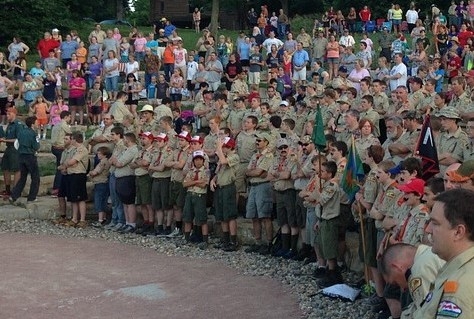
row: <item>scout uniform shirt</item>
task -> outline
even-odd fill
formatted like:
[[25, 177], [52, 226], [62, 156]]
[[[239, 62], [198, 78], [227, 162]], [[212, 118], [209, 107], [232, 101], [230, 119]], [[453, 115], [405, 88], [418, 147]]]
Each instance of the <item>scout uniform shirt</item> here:
[[242, 130], [237, 136], [236, 141], [236, 146], [237, 152], [240, 158], [241, 163], [249, 163], [251, 158], [255, 154], [256, 150], [256, 136], [255, 138], [256, 131], [247, 132]]
[[472, 105], [471, 100], [467, 92], [463, 92], [459, 97], [454, 94], [453, 95], [451, 100], [448, 104], [448, 107], [452, 107], [457, 110], [461, 113], [466, 112], [470, 109], [472, 109], [470, 106]]
[[[187, 152], [186, 158], [186, 162], [184, 167], [183, 168], [183, 173], [185, 176], [187, 175], [189, 171], [194, 169], [194, 165], [192, 157], [193, 150], [192, 152], [189, 147], [186, 152]], [[204, 166], [207, 170], [209, 166], [209, 158], [207, 154], [205, 152], [204, 154], [205, 159], [204, 162]]]
[[[455, 159], [462, 163], [464, 150], [468, 148], [469, 143], [469, 139], [466, 133], [459, 127], [453, 134], [446, 132], [441, 132], [440, 137], [439, 145], [436, 145], [438, 152], [438, 158], [439, 154], [448, 153]], [[448, 166], [440, 164], [440, 170], [443, 174], [447, 167]]]
[[71, 129], [67, 122], [63, 119], [56, 125], [54, 125], [51, 131], [51, 142], [53, 147], [57, 149], [64, 149], [64, 138], [66, 135], [71, 133]]
[[[209, 182], [210, 174], [209, 170], [203, 166], [199, 169], [194, 168], [188, 172], [185, 178], [185, 180], [205, 180], [207, 184]], [[201, 188], [203, 187], [193, 186], [187, 188], [187, 192], [191, 193], [200, 194], [206, 194], [207, 192], [207, 187]]]
[[435, 281], [438, 272], [443, 266], [445, 262], [432, 252], [430, 246], [423, 245], [419, 245], [416, 252], [413, 264], [409, 271], [409, 275], [407, 279], [409, 292], [413, 300], [408, 309], [404, 310], [401, 317], [404, 318], [414, 318], [420, 310], [420, 306], [429, 292], [431, 283]]
[[[214, 150], [215, 153], [216, 146], [218, 142], [219, 138], [219, 135], [216, 133], [210, 132], [209, 134], [205, 136], [203, 144], [203, 149], [205, 150], [207, 149]], [[218, 155], [212, 154], [213, 155], [207, 154], [209, 157], [209, 162], [212, 163], [216, 163], [217, 161], [217, 156]]]
[[410, 102], [410, 105], [416, 110], [420, 110], [423, 105], [426, 95], [424, 94], [422, 89], [420, 89], [415, 92], [411, 93], [409, 93], [408, 98]]
[[463, 153], [463, 160], [465, 161], [469, 160], [473, 160], [474, 158], [474, 141], [470, 139], [466, 147], [464, 148]]
[[[161, 132], [161, 131], [157, 122], [153, 119], [152, 118], [150, 122], [145, 122], [141, 124], [139, 124], [140, 132], [140, 133], [147, 132], [151, 132], [154, 134]], [[173, 135], [176, 134], [174, 131]]]
[[404, 243], [416, 246], [421, 244], [425, 231], [427, 225], [429, 220], [429, 211], [425, 204], [421, 204], [411, 209], [406, 217], [398, 226], [398, 231], [396, 231], [396, 240]]
[[[137, 162], [140, 160], [144, 160], [148, 162], [148, 163], [152, 163], [153, 154], [155, 150], [154, 151], [153, 145], [150, 145], [149, 147], [145, 149], [143, 148], [139, 151], [137, 155], [134, 159], [133, 162]], [[135, 176], [143, 176], [148, 174], [148, 169], [141, 166], [140, 166], [136, 168], [135, 169]]]
[[[159, 166], [172, 161], [173, 157], [173, 150], [167, 145], [160, 149], [157, 149], [153, 154], [150, 166]], [[171, 168], [169, 167], [164, 167], [164, 171], [153, 171], [151, 175], [154, 178], [170, 178], [171, 176]]]
[[[64, 164], [72, 158], [75, 152], [75, 148], [71, 146], [67, 147], [69, 148], [65, 148], [61, 155], [60, 164], [60, 166], [64, 166]], [[65, 171], [61, 171], [62, 174], [65, 175], [68, 173]]]
[[75, 165], [67, 167], [67, 173], [68, 175], [75, 174], [85, 174], [87, 170], [89, 163], [89, 153], [87, 149], [83, 144], [80, 144], [76, 147], [72, 147], [71, 153], [72, 157], [71, 158], [76, 160], [77, 162]]
[[295, 160], [297, 160], [290, 155], [285, 157], [279, 156], [273, 157], [272, 165], [269, 171], [270, 173], [279, 172], [277, 173], [286, 172], [290, 172], [290, 179], [276, 179], [272, 181], [273, 189], [277, 191], [284, 191], [290, 189], [294, 189], [294, 183], [291, 177], [291, 173], [296, 165]]
[[375, 137], [379, 137], [380, 135], [380, 130], [379, 125], [380, 117], [379, 113], [372, 108], [371, 108], [366, 111], [360, 113], [360, 117], [361, 119], [365, 118], [370, 120], [374, 126], [374, 133]]
[[431, 290], [426, 296], [421, 307], [420, 311], [416, 312], [414, 318], [424, 319], [429, 318], [472, 318], [474, 311], [474, 291], [473, 287], [474, 277], [474, 247], [471, 247], [449, 261], [439, 270]]
[[234, 153], [230, 153], [226, 156], [227, 160], [227, 164], [222, 164], [218, 163], [216, 170], [216, 177], [217, 175], [216, 181], [217, 185], [222, 187], [223, 186], [229, 185], [234, 183], [236, 179], [236, 174], [237, 166], [240, 162], [240, 159], [238, 155]]
[[98, 173], [99, 174], [91, 177], [91, 181], [95, 184], [108, 183], [109, 170], [111, 165], [106, 157], [104, 157], [97, 165], [92, 171], [96, 173]]
[[[115, 144], [115, 146], [113, 150], [112, 155], [111, 157], [115, 158], [119, 158], [123, 153], [127, 149], [122, 138]], [[111, 166], [110, 169], [110, 173], [112, 174], [114, 173], [116, 169], [115, 166]]]
[[[397, 198], [400, 191], [396, 187], [397, 183], [393, 181], [393, 183], [387, 186], [382, 186], [379, 191], [376, 199], [372, 207], [378, 210], [377, 211], [385, 217], [385, 216], [392, 206], [396, 205]], [[379, 220], [377, 218], [375, 221], [375, 225], [378, 230], [383, 230], [382, 224], [383, 218]]]
[[[255, 153], [252, 157], [247, 167], [248, 170], [252, 170], [257, 168], [261, 169], [266, 172], [268, 172], [272, 165], [273, 157], [273, 153], [270, 153], [269, 149], [268, 148], [263, 150], [263, 151], [259, 153]], [[259, 176], [257, 177], [248, 177], [248, 179], [251, 185], [253, 184], [260, 183], [268, 182], [268, 180], [264, 177]]]
[[242, 130], [242, 126], [244, 118], [244, 113], [245, 115], [246, 110], [245, 108], [237, 109], [235, 108], [230, 111], [227, 123], [228, 126], [231, 131], [236, 133]]
[[138, 146], [135, 144], [125, 149], [122, 153], [117, 159], [121, 164], [125, 164], [125, 166], [121, 167], [115, 167], [115, 169], [114, 173], [117, 178], [122, 177], [129, 176], [133, 176], [134, 174], [134, 169], [130, 168], [130, 164], [137, 155], [138, 153]]
[[[13, 121], [8, 123], [5, 134], [5, 139], [17, 139], [19, 131], [23, 129], [24, 124], [20, 121], [16, 119]], [[14, 142], [6, 142], [7, 147], [12, 147], [14, 146]]]
[[115, 125], [110, 125], [103, 128], [99, 128], [95, 130], [91, 138], [92, 139], [99, 136], [102, 136], [106, 138], [107, 142], [102, 142], [95, 144], [92, 148], [92, 153], [96, 153], [98, 148], [102, 146], [106, 146], [107, 147], [112, 151], [114, 147], [114, 144], [115, 143], [111, 142], [111, 131], [114, 126]]
[[391, 111], [389, 105], [389, 99], [385, 93], [383, 92], [377, 94], [373, 94], [374, 104], [373, 109], [377, 112], [382, 115], [393, 113], [396, 110]]
[[[173, 153], [173, 157], [172, 161], [177, 162], [185, 161], [185, 164], [187, 160], [189, 155], [190, 155], [188, 151], [189, 147], [189, 146], [184, 149], [175, 150]], [[181, 169], [171, 168], [171, 181], [179, 182], [183, 182], [185, 176], [184, 171], [184, 167]]]
[[315, 189], [316, 193], [316, 200], [320, 207], [320, 209], [316, 211], [318, 218], [325, 220], [330, 220], [339, 216], [340, 214], [340, 198], [341, 194], [339, 185], [333, 180], [329, 180], [323, 182], [322, 190], [320, 194], [318, 189]]

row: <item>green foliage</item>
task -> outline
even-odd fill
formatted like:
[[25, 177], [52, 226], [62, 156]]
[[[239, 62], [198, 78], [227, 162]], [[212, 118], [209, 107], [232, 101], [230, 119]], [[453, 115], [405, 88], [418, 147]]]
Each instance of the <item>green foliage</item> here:
[[132, 4], [134, 8], [134, 11], [129, 11], [126, 15], [126, 20], [130, 22], [133, 25], [146, 25], [150, 24], [150, 16], [149, 18], [150, 10], [150, 1], [148, 0], [132, 0]]

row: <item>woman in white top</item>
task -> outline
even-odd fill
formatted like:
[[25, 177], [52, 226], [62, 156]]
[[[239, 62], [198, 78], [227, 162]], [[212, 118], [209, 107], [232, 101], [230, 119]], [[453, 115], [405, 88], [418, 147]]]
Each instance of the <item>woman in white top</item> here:
[[110, 49], [107, 53], [107, 57], [103, 63], [103, 70], [105, 78], [106, 90], [109, 96], [109, 100], [116, 100], [118, 91], [119, 69], [119, 61], [116, 57], [116, 52]]
[[10, 63], [13, 63], [18, 57], [18, 52], [22, 52], [26, 55], [30, 49], [27, 45], [22, 42], [20, 38], [15, 36], [12, 43], [10, 43], [8, 47], [9, 55], [8, 59]]

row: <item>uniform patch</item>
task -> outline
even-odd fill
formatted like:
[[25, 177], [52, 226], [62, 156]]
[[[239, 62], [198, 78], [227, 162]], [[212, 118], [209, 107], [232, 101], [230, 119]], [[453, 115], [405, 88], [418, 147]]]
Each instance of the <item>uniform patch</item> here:
[[461, 315], [462, 311], [463, 310], [454, 303], [450, 301], [444, 300], [440, 302], [438, 309], [437, 315], [453, 318], [457, 318]]
[[446, 281], [443, 289], [444, 293], [455, 293], [457, 291], [458, 287], [458, 282], [456, 281]]
[[412, 293], [418, 289], [422, 284], [422, 279], [418, 277], [416, 278], [414, 278], [409, 281], [409, 288], [411, 293]]

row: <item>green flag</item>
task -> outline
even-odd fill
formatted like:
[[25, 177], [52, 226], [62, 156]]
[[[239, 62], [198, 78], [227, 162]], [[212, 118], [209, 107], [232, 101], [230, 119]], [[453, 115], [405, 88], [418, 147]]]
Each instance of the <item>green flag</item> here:
[[324, 151], [326, 148], [326, 140], [324, 132], [324, 128], [322, 116], [320, 107], [318, 104], [317, 111], [315, 118], [315, 121], [312, 134], [312, 140], [314, 144], [320, 152]]
[[364, 176], [363, 166], [355, 145], [354, 136], [351, 136], [351, 143], [347, 159], [347, 163], [340, 183], [341, 187], [351, 200], [352, 201], [360, 188], [359, 184]]

